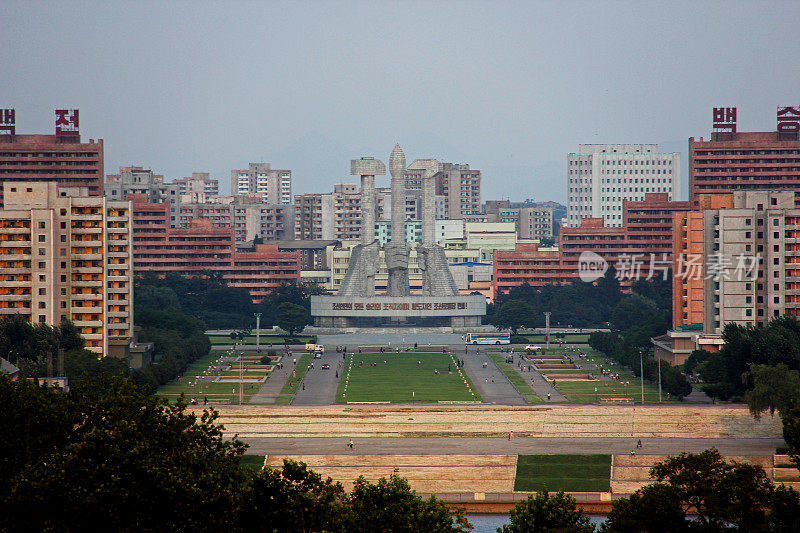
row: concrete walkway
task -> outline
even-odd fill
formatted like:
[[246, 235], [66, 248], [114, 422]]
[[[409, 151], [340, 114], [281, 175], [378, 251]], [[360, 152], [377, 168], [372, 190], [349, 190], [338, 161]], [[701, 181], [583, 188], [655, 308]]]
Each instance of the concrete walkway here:
[[[523, 372], [517, 364], [521, 359], [520, 354], [514, 353], [514, 361], [511, 365], [517, 373], [521, 375], [539, 397], [546, 402], [548, 402], [547, 395], [550, 394], [550, 402], [566, 402], [569, 400], [547, 381], [540, 373], [533, 369], [533, 364], [523, 360], [526, 371]], [[531, 366], [531, 371], [527, 372], [528, 364]]]
[[[482, 399], [484, 403], [508, 405], [527, 405], [524, 397], [518, 393], [515, 387], [500, 370], [485, 351], [481, 350], [477, 355], [474, 348], [470, 346], [466, 355], [463, 349], [455, 351], [455, 358], [464, 360], [464, 368]], [[484, 361], [488, 362], [486, 368], [482, 367]]]
[[[337, 353], [334, 346], [329, 347], [333, 349], [326, 349], [321, 358], [314, 360], [314, 368], [307, 371], [303, 379], [303, 385], [297, 391], [291, 405], [303, 406], [308, 405], [329, 405], [334, 403], [339, 381], [337, 374], [341, 377], [343, 359], [341, 353]], [[331, 369], [322, 369], [323, 364], [329, 364]]]
[[258, 392], [251, 397], [248, 403], [253, 404], [274, 404], [281, 390], [288, 380], [288, 376], [294, 368], [290, 358], [287, 362], [285, 355], [281, 359], [284, 365], [284, 369], [274, 368], [270, 375], [262, 385]]

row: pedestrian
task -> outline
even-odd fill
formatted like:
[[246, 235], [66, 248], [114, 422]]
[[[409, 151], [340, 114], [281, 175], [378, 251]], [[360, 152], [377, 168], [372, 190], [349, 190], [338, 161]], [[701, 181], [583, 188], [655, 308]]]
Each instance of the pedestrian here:
[[305, 390], [305, 384], [303, 381], [302, 386], [302, 390]]
[[638, 439], [637, 444], [637, 448], [641, 449], [642, 447], [642, 443], [641, 439]]
[[204, 401], [203, 404], [206, 405], [207, 405], [208, 401], [207, 397], [204, 397]]
[[494, 377], [492, 374], [491, 379], [492, 383], [494, 383]]
[[547, 400], [550, 401], [551, 397], [551, 395], [548, 391], [547, 396]]
[[508, 440], [511, 441], [513, 437], [513, 433], [511, 430], [509, 433]]
[[353, 447], [354, 449], [354, 444], [351, 438], [348, 443], [348, 447], [352, 449]]

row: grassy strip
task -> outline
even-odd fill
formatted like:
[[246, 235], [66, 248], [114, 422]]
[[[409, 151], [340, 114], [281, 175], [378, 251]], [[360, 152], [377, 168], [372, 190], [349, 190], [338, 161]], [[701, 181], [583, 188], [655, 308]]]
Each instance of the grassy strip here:
[[[525, 380], [510, 364], [505, 362], [505, 357], [498, 354], [489, 354], [490, 357], [500, 370], [509, 380], [520, 394], [524, 396], [529, 403], [540, 403], [544, 401], [538, 397], [532, 388]], [[538, 401], [531, 402], [527, 399], [532, 396], [538, 399]]]
[[[583, 344], [588, 343], [589, 334], [566, 334], [562, 339], [568, 344]], [[527, 342], [534, 343], [546, 343], [544, 334], [521, 334], [517, 336], [526, 338]], [[562, 337], [555, 337], [551, 332], [550, 341], [552, 347], [556, 340], [561, 341]]]
[[[222, 335], [208, 335], [209, 339], [212, 344], [232, 345], [237, 342], [254, 345], [257, 341], [256, 335], [248, 335], [241, 341], [237, 338], [233, 340], [230, 336]], [[269, 349], [271, 344], [273, 349], [283, 347], [288, 337], [281, 335], [271, 335], [262, 333], [259, 340], [261, 347], [265, 349]], [[312, 335], [300, 335], [291, 338], [293, 346], [294, 345], [316, 342], [316, 336]]]
[[[299, 359], [294, 369], [294, 377], [290, 376], [280, 393], [282, 395], [293, 395], [299, 386], [312, 360], [312, 354], [304, 354]], [[285, 364], [284, 367], [289, 366]]]
[[534, 491], [544, 489], [555, 491], [559, 490], [579, 492], [604, 492], [610, 490], [610, 478], [611, 456], [606, 455], [518, 455], [514, 491]]
[[[367, 353], [357, 354], [351, 353], [346, 360], [336, 397], [336, 403], [359, 402], [424, 403], [435, 403], [439, 401], [480, 401], [480, 397], [465, 372], [459, 370], [450, 354], [440, 353]], [[353, 367], [348, 372], [351, 362]]]
[[240, 466], [249, 468], [253, 470], [259, 471], [263, 468], [265, 460], [265, 455], [251, 455], [247, 454], [240, 457], [240, 461], [239, 462]]

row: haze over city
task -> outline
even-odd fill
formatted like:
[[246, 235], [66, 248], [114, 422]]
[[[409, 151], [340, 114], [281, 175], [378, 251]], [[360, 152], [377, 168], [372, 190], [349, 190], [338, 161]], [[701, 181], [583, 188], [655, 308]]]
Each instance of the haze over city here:
[[4, 30], [0, 36], [0, 71], [4, 72], [3, 105], [16, 108], [19, 133], [50, 130], [54, 107], [80, 108], [83, 136], [105, 139], [105, 168], [110, 172], [122, 165], [144, 165], [172, 179], [207, 170], [227, 187], [229, 171], [253, 161], [271, 162], [275, 168], [292, 168], [295, 193], [330, 189], [333, 183], [349, 180], [349, 159], [366, 155], [385, 158], [396, 140], [412, 160], [421, 156], [466, 163], [483, 171], [484, 197], [565, 201], [565, 159], [583, 143], [658, 142], [661, 151], [682, 151], [685, 170], [687, 137], [710, 135], [712, 106], [738, 106], [741, 130], [772, 131], [776, 106], [796, 104], [800, 100], [796, 32], [800, 4], [789, 2], [552, 3], [486, 2], [263, 2], [143, 2], [110, 5], [103, 2], [4, 2]]

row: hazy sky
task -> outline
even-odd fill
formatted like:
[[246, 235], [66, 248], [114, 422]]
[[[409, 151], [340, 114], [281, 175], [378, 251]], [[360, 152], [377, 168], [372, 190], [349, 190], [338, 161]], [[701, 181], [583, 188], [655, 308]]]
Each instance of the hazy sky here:
[[483, 171], [484, 197], [565, 201], [565, 155], [582, 143], [659, 143], [665, 151], [683, 151], [682, 178], [686, 182], [686, 139], [710, 135], [712, 106], [738, 106], [740, 131], [774, 131], [776, 105], [800, 104], [800, 1], [718, 2], [447, 2], [332, 2], [44, 2], [3, 0], [0, 4], [0, 106], [17, 108], [17, 133], [51, 133], [55, 107], [80, 108], [82, 138], [104, 138], [107, 174], [126, 164], [147, 166], [171, 179], [207, 170], [228, 189], [230, 169], [246, 167], [249, 161], [271, 162], [274, 168], [293, 169], [293, 192], [330, 191], [334, 183], [349, 181], [349, 159], [369, 154], [386, 161], [395, 142], [400, 142], [409, 160], [426, 157], [469, 164]]

